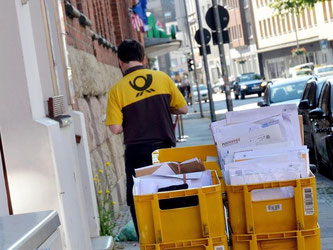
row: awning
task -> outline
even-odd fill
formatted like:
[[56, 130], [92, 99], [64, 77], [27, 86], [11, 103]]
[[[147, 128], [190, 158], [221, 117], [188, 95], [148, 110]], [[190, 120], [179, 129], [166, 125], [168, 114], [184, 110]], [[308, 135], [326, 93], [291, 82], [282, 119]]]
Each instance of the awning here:
[[177, 40], [168, 38], [147, 38], [146, 36], [145, 41], [145, 53], [148, 58], [150, 58], [160, 56], [176, 50], [180, 48], [181, 46], [181, 40]]

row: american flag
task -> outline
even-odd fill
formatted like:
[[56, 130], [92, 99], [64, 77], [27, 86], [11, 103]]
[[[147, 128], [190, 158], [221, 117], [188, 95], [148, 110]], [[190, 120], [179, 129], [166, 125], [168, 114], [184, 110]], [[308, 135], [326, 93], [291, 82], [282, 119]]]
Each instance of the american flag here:
[[143, 26], [144, 28], [144, 24], [142, 20], [137, 14], [133, 13], [131, 19], [133, 28], [139, 31], [140, 31]]

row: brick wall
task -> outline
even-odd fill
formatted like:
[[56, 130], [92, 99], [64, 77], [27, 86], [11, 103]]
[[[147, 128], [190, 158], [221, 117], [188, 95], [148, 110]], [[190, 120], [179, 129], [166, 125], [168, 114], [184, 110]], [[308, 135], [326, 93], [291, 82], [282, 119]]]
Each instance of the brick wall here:
[[[144, 35], [134, 30], [131, 25], [130, 15], [127, 10], [135, 4], [136, 0], [66, 0], [70, 3], [90, 19], [92, 23], [92, 27], [84, 27], [80, 25], [78, 18], [70, 18], [64, 12], [65, 20], [65, 26], [67, 37], [67, 44], [77, 49], [82, 50], [90, 54], [93, 54], [99, 62], [114, 66], [118, 66], [116, 54], [112, 49], [108, 49], [99, 44], [97, 40], [92, 41], [90, 30], [99, 35], [105, 38], [114, 45], [119, 45], [120, 42], [125, 39], [130, 38], [138, 40], [143, 43], [144, 39]], [[63, 2], [63, 8], [65, 8]]]

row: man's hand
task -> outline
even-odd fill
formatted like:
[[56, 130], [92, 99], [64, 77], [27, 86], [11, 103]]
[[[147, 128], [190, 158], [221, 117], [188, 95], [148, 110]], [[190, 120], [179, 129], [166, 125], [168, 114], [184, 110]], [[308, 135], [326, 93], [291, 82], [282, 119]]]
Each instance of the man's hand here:
[[176, 110], [171, 110], [171, 113], [174, 114], [187, 114], [188, 112], [188, 107], [186, 104], [185, 106], [180, 108]]
[[109, 127], [112, 133], [118, 135], [116, 134], [121, 134], [123, 132], [123, 128], [122, 125], [114, 124], [116, 125], [110, 125]]

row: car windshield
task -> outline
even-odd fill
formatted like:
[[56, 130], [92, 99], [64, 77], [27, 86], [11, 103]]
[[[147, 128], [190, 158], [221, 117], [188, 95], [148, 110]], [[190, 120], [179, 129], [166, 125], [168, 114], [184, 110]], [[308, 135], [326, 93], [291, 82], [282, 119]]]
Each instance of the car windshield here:
[[259, 75], [255, 74], [243, 74], [245, 75], [240, 75], [238, 78], [238, 82], [241, 82], [253, 80], [261, 79]]
[[[205, 90], [207, 90], [206, 86], [202, 85], [199, 85], [199, 89], [200, 91]], [[197, 91], [197, 86], [196, 87], [195, 85], [194, 90]]]
[[328, 72], [333, 71], [333, 67], [325, 67], [323, 68], [319, 68], [317, 69], [318, 73]]
[[272, 86], [271, 89], [270, 102], [273, 103], [277, 103], [301, 98], [306, 81], [300, 81], [298, 82], [292, 82], [288, 84], [278, 85]]

